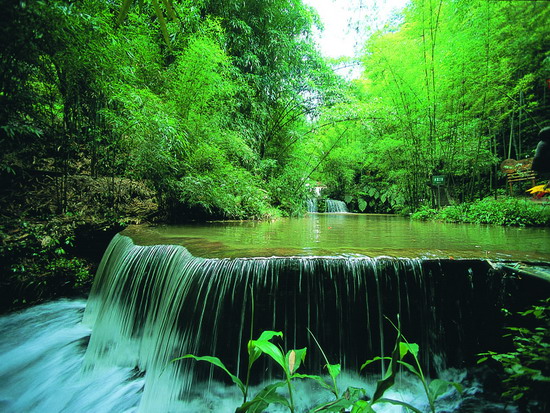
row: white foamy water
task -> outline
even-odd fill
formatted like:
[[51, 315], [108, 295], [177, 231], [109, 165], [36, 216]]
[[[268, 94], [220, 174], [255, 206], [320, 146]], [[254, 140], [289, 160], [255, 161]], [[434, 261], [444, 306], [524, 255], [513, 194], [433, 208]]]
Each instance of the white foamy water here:
[[85, 301], [57, 301], [31, 308], [22, 312], [0, 317], [0, 411], [6, 413], [106, 412], [135, 412], [140, 400], [144, 380], [133, 378], [134, 374], [130, 369], [114, 367], [89, 375], [83, 373], [82, 368], [85, 350], [91, 331], [80, 323], [85, 306]]
[[[7, 413], [105, 412], [126, 413], [144, 411], [140, 404], [143, 387], [147, 385], [145, 375], [136, 375], [132, 369], [114, 366], [106, 367], [90, 372], [83, 368], [84, 356], [91, 331], [80, 323], [86, 302], [62, 300], [34, 307], [21, 312], [0, 317], [0, 411]], [[242, 396], [236, 388], [215, 382], [194, 385], [188, 400], [177, 400], [170, 404], [169, 411], [191, 413], [232, 413], [242, 401]], [[465, 371], [450, 369], [440, 373], [443, 378], [465, 383], [465, 392], [461, 395], [450, 389], [438, 402], [437, 412], [477, 412], [516, 411], [499, 404], [489, 404], [483, 400], [482, 386], [475, 380], [467, 382]], [[408, 375], [401, 375], [394, 386], [384, 397], [408, 402], [422, 411], [428, 411], [427, 399], [418, 380]], [[331, 394], [313, 381], [305, 380], [294, 380], [296, 412], [305, 412], [322, 403], [332, 400]], [[376, 383], [375, 379], [344, 372], [337, 383], [341, 392], [350, 386], [364, 388], [371, 396]], [[374, 411], [382, 413], [401, 413], [401, 407], [385, 404], [377, 404]], [[272, 405], [266, 411], [275, 413], [289, 411], [285, 406]], [[252, 387], [250, 394], [255, 395], [263, 386]], [[155, 405], [150, 403], [145, 411], [156, 412]]]

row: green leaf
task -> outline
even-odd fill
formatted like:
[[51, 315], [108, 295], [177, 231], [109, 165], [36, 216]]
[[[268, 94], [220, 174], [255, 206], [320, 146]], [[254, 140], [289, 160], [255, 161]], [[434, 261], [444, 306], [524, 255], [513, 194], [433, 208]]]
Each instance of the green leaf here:
[[373, 363], [374, 362], [382, 360], [391, 360], [391, 357], [380, 357], [378, 356], [374, 358], [367, 361], [361, 366], [360, 370], [362, 370], [367, 366]]
[[434, 401], [448, 390], [451, 385], [451, 383], [444, 380], [439, 379], [435, 379], [430, 382], [428, 389], [429, 387], [429, 393], [433, 401]]
[[283, 333], [282, 332], [278, 332], [266, 330], [267, 331], [263, 331], [258, 339], [259, 340], [268, 341], [272, 339], [274, 337], [283, 337]]
[[264, 340], [251, 340], [248, 345], [258, 349], [263, 353], [269, 356], [282, 367], [285, 372], [289, 370], [288, 369], [285, 362], [285, 358], [281, 350], [271, 342]]
[[367, 206], [367, 202], [364, 199], [360, 198], [358, 200], [358, 207], [361, 212], [364, 212]]
[[411, 410], [416, 413], [423, 413], [423, 412], [410, 404], [402, 401], [391, 399], [382, 398], [377, 401], [379, 403], [390, 403], [390, 404], [404, 407], [407, 409]]
[[390, 374], [385, 377], [384, 379], [380, 380], [377, 381], [377, 385], [374, 393], [372, 399], [373, 403], [377, 402], [378, 400], [382, 398], [383, 394], [390, 388], [394, 385], [395, 379], [395, 374], [393, 374], [389, 369]]
[[[291, 374], [298, 370], [300, 366], [305, 359], [307, 348], [303, 348], [301, 349], [297, 349], [291, 350], [286, 354], [285, 358], [286, 362], [286, 366], [288, 366], [289, 373]], [[292, 356], [294, 359], [293, 363], [291, 363]]]
[[415, 343], [413, 343], [401, 342], [399, 346], [400, 350], [400, 358], [403, 359], [406, 355], [406, 354], [410, 352], [416, 359], [418, 356], [419, 350], [419, 346]]
[[327, 412], [339, 412], [343, 411], [351, 406], [353, 406], [360, 401], [360, 398], [367, 394], [365, 390], [361, 388], [349, 387], [339, 399], [338, 399], [318, 406], [311, 411], [316, 412], [320, 411]]
[[193, 359], [197, 361], [204, 361], [209, 363], [220, 368], [228, 374], [232, 381], [236, 384], [243, 394], [245, 394], [245, 387], [241, 380], [230, 372], [219, 358], [211, 356], [197, 356], [190, 354], [188, 354], [174, 359], [170, 361], [173, 362], [184, 359], [189, 359], [189, 358]]
[[344, 398], [340, 398], [334, 401], [325, 403], [315, 407], [312, 411], [315, 412], [340, 412], [344, 411], [348, 408], [353, 405], [353, 402]]
[[368, 401], [362, 400], [358, 400], [354, 405], [352, 409], [351, 413], [375, 413]]
[[392, 353], [391, 360], [387, 369], [385, 377], [377, 382], [377, 385], [372, 398], [372, 402], [374, 403], [383, 396], [386, 390], [393, 386], [397, 372], [397, 364], [400, 360], [401, 338], [401, 333], [398, 327], [397, 329], [398, 333], [396, 340], [394, 349]]
[[[259, 348], [252, 346], [252, 339], [248, 344], [249, 363], [249, 367], [259, 358], [262, 352]], [[257, 341], [268, 341], [277, 336], [283, 338], [283, 332], [276, 332], [267, 330], [269, 331], [263, 331]]]
[[456, 389], [459, 394], [462, 394], [464, 389], [463, 390], [463, 386], [459, 383], [454, 382], [450, 382], [451, 385]]
[[291, 376], [291, 379], [297, 378], [300, 379], [310, 379], [315, 381], [320, 385], [326, 389], [330, 391], [334, 391], [333, 390], [332, 386], [326, 383], [324, 379], [320, 376], [315, 375], [301, 374], [296, 373]]
[[336, 381], [336, 379], [339, 375], [341, 372], [341, 365], [339, 364], [327, 364], [327, 367], [329, 374], [334, 381]]
[[264, 411], [271, 404], [275, 403], [284, 405], [290, 409], [290, 404], [286, 398], [276, 392], [276, 389], [286, 385], [287, 383], [283, 381], [279, 382], [273, 383], [263, 389], [251, 400], [245, 403], [236, 409], [236, 413], [259, 413]]
[[418, 377], [422, 379], [422, 376], [418, 370], [414, 366], [409, 363], [398, 360], [397, 363], [405, 367], [412, 373]]

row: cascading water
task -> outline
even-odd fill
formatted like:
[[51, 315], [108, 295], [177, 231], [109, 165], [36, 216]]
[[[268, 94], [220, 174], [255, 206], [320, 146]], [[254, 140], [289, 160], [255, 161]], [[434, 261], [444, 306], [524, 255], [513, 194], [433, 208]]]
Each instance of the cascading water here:
[[318, 212], [318, 205], [317, 198], [311, 198], [307, 200], [307, 212], [311, 213], [315, 213]]
[[338, 200], [327, 199], [326, 202], [326, 206], [325, 208], [327, 213], [344, 213], [348, 212], [347, 206], [346, 206], [345, 202]]
[[[304, 371], [320, 374], [325, 363], [307, 331], [314, 333], [332, 363], [340, 362], [344, 369], [355, 370], [367, 359], [390, 353], [396, 333], [385, 318], [395, 321], [399, 313], [402, 332], [408, 340], [419, 344], [425, 371], [442, 373], [444, 367], [472, 363], [476, 353], [487, 350], [501, 332], [501, 308], [513, 294], [524, 294], [525, 290], [516, 289], [515, 279], [504, 279], [485, 261], [403, 259], [387, 257], [287, 257], [224, 259], [194, 258], [184, 247], [168, 245], [135, 246], [130, 238], [117, 235], [108, 247], [99, 269], [81, 325], [78, 322], [83, 303], [65, 303], [60, 307], [39, 307], [20, 317], [34, 320], [18, 334], [17, 342], [4, 339], [10, 330], [22, 324], [16, 315], [1, 319], [0, 409], [7, 412], [78, 411], [116, 412], [232, 412], [239, 403], [238, 396], [215, 384], [224, 378], [208, 365], [187, 360], [170, 362], [183, 354], [214, 355], [223, 360], [230, 370], [242, 376], [246, 360], [246, 341], [264, 330], [283, 331], [285, 348], [309, 347]], [[269, 378], [266, 372], [278, 372], [273, 366], [259, 364], [254, 372], [256, 383]], [[453, 411], [461, 402], [456, 397], [448, 396], [444, 411]], [[421, 404], [425, 402], [412, 390], [414, 384], [406, 384], [408, 395]], [[479, 386], [471, 385], [464, 396], [473, 398]], [[319, 401], [303, 400], [303, 412]], [[318, 397], [319, 389], [309, 388], [305, 393]], [[45, 364], [43, 373], [38, 373], [34, 364]], [[61, 398], [48, 393], [57, 391], [63, 393]], [[342, 380], [356, 380], [352, 374]]]
[[40, 412], [129, 412], [136, 409], [140, 402], [143, 385], [143, 378], [138, 377], [132, 368], [111, 365], [93, 375], [84, 375], [82, 369], [85, 351], [91, 330], [80, 323], [86, 303], [81, 300], [52, 302], [34, 307], [23, 312], [0, 317], [0, 411], [5, 413]]

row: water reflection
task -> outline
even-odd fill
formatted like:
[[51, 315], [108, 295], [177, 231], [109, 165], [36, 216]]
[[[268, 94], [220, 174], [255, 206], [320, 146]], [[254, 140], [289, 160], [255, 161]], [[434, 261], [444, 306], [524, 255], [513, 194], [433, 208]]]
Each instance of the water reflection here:
[[357, 214], [310, 214], [303, 218], [280, 219], [272, 222], [244, 221], [230, 221], [174, 226], [161, 226], [153, 227], [135, 226], [129, 228], [123, 233], [132, 237], [136, 243], [145, 245], [160, 244], [177, 244], [185, 246], [196, 256], [211, 257], [240, 257], [360, 254], [370, 256], [386, 255], [404, 257], [459, 258], [483, 258], [540, 261], [550, 261], [550, 230], [545, 228], [523, 228], [482, 225], [441, 223], [412, 221], [401, 216]]

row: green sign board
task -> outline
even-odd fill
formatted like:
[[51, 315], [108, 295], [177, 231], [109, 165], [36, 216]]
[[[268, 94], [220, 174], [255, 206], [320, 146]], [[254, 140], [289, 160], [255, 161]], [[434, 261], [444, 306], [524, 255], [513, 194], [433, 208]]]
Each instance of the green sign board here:
[[436, 186], [441, 186], [445, 184], [445, 176], [443, 175], [436, 175], [432, 176], [432, 184]]

